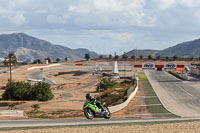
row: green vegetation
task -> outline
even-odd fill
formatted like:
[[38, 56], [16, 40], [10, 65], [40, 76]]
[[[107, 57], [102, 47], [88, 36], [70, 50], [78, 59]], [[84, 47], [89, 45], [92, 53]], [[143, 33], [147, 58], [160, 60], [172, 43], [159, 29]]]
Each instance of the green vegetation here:
[[140, 59], [143, 59], [145, 57], [142, 55], [140, 55]]
[[101, 55], [100, 54], [99, 59], [103, 59], [104, 57], [105, 56]]
[[37, 59], [33, 61], [33, 64], [41, 64], [42, 63], [40, 59]]
[[65, 61], [68, 61], [68, 57], [65, 57]]
[[140, 79], [147, 79], [147, 76], [145, 75], [136, 75], [136, 77], [138, 77]]
[[9, 82], [10, 81], [11, 83], [12, 79], [12, 72], [11, 68], [12, 66], [17, 64], [17, 59], [15, 55], [13, 54], [15, 53], [10, 53], [9, 52], [8, 57], [5, 58], [4, 63], [5, 66], [9, 66], [10, 76]]
[[32, 115], [46, 113], [43, 111], [38, 110], [36, 111], [33, 110], [26, 113], [28, 115]]
[[113, 57], [110, 53], [109, 58], [109, 60], [112, 60]]
[[85, 58], [87, 61], [91, 59], [89, 58], [91, 58], [89, 53], [86, 53], [85, 56]]
[[165, 58], [166, 61], [169, 61], [169, 57], [167, 55]]
[[128, 54], [126, 53], [125, 52], [122, 56], [123, 59], [127, 60], [128, 58]]
[[119, 55], [115, 55], [114, 59], [115, 57], [115, 60], [117, 60], [119, 59]]
[[48, 83], [40, 82], [39, 83], [34, 85], [30, 85], [29, 83], [23, 82], [8, 82], [6, 86], [6, 90], [3, 94], [3, 100], [32, 100], [45, 101], [50, 100], [54, 97], [51, 91], [50, 86]]
[[33, 108], [33, 111], [39, 111], [37, 110], [41, 107], [40, 106], [39, 104], [35, 104], [31, 105], [31, 108]]
[[174, 55], [173, 58], [174, 60], [178, 60], [179, 59], [178, 56]]
[[15, 104], [13, 103], [9, 103], [8, 106], [10, 110], [13, 110], [15, 108]]
[[161, 58], [161, 56], [159, 55], [155, 58], [158, 60], [162, 59]]
[[56, 61], [58, 63], [62, 60], [59, 58], [57, 58]]
[[103, 91], [109, 89], [107, 88], [111, 88], [118, 83], [115, 83], [117, 82], [110, 80], [112, 79], [103, 78], [97, 86], [96, 91], [99, 91], [99, 87], [101, 91], [102, 90]]
[[131, 59], [135, 60], [137, 58], [135, 57], [137, 56], [133, 55], [132, 54]]
[[148, 55], [148, 58], [149, 60], [153, 59], [152, 55]]
[[102, 102], [106, 102], [106, 105], [116, 105], [121, 103], [127, 100], [128, 96], [127, 98], [127, 93], [128, 89], [132, 87], [134, 84], [134, 82], [130, 80], [126, 80], [120, 83], [116, 83], [113, 85], [112, 86], [112, 87], [105, 89], [104, 90], [97, 98], [98, 99], [100, 99], [101, 96]]
[[52, 60], [48, 57], [44, 59], [49, 61], [47, 62], [50, 63], [51, 63]]

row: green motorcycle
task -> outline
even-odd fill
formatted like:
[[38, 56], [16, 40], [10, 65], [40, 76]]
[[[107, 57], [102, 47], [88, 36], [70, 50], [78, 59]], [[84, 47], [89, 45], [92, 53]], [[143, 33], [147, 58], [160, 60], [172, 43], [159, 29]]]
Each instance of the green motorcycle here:
[[104, 117], [105, 119], [109, 119], [111, 118], [111, 114], [108, 108], [105, 104], [105, 102], [101, 103], [101, 104], [103, 108], [104, 109], [102, 109], [98, 107], [97, 107], [96, 103], [92, 103], [88, 100], [87, 99], [83, 106], [84, 112], [84, 116], [85, 114], [86, 118], [90, 119], [97, 118], [102, 118]]

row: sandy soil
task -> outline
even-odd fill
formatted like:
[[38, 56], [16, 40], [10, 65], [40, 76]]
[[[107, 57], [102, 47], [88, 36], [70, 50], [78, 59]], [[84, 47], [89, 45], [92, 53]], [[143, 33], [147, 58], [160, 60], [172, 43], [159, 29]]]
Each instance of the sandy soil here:
[[104, 126], [88, 127], [70, 128], [56, 128], [38, 129], [19, 130], [7, 131], [2, 131], [2, 133], [25, 133], [23, 132], [30, 133], [95, 133], [93, 132], [98, 133], [198, 133], [200, 130], [200, 122], [184, 122], [186, 123], [181, 123], [163, 124], [148, 125], [144, 125], [122, 126]]

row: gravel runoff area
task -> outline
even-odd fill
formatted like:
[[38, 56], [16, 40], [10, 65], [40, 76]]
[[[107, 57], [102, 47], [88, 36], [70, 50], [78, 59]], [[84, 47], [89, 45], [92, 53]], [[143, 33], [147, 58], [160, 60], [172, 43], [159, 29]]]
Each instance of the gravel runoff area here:
[[157, 124], [151, 124], [147, 123], [140, 125], [131, 125], [125, 124], [121, 125], [101, 126], [94, 126], [88, 127], [90, 126], [78, 127], [60, 127], [54, 128], [32, 129], [14, 130], [7, 130], [2, 131], [0, 130], [1, 133], [198, 133], [200, 130], [200, 122], [198, 121], [194, 122], [187, 122], [175, 123]]

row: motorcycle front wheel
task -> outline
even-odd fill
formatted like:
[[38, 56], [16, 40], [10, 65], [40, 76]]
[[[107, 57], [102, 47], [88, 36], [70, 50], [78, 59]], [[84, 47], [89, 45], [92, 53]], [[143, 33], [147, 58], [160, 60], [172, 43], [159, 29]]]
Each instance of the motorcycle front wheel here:
[[111, 114], [108, 108], [108, 107], [105, 106], [104, 109], [105, 110], [104, 113], [104, 118], [106, 119], [110, 119], [111, 118]]
[[93, 119], [94, 117], [94, 115], [91, 109], [89, 108], [85, 108], [84, 111], [84, 115], [85, 115], [87, 119]]

